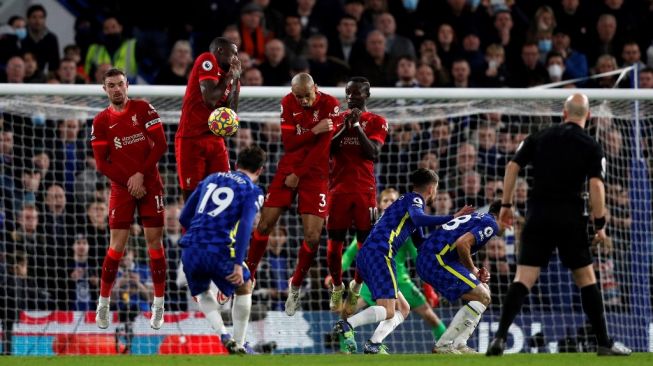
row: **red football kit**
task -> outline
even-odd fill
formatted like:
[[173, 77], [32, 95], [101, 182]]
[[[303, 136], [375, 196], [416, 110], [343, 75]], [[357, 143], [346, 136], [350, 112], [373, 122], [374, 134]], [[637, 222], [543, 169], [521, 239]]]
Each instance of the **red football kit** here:
[[[350, 111], [346, 111], [339, 116], [337, 124], [343, 124], [342, 128], [347, 129], [340, 132], [345, 135], [340, 142], [340, 147], [337, 153], [332, 156], [329, 190], [330, 203], [329, 216], [327, 226], [328, 230], [346, 230], [352, 227], [352, 223], [359, 230], [370, 230], [376, 213], [376, 181], [374, 171], [374, 162], [365, 157], [359, 140], [358, 133], [353, 127], [348, 129], [344, 124], [344, 118], [349, 115]], [[386, 137], [388, 128], [386, 120], [381, 116], [366, 111], [360, 115], [360, 126], [369, 139], [383, 145]]]
[[[285, 96], [281, 102], [281, 130], [284, 153], [279, 162], [277, 171], [268, 189], [268, 196], [263, 206], [270, 207], [289, 207], [292, 203], [295, 194], [299, 194], [298, 209], [300, 214], [309, 214], [324, 218], [328, 215], [328, 197], [329, 153], [330, 143], [333, 133], [327, 132], [316, 135], [310, 130], [323, 119], [337, 117], [339, 110], [339, 103], [337, 99], [329, 95], [318, 92], [313, 106], [309, 108], [303, 108], [292, 93]], [[299, 182], [296, 190], [285, 186], [285, 178], [293, 173], [299, 177]]]
[[[145, 101], [128, 99], [124, 111], [118, 112], [109, 107], [100, 112], [94, 119], [91, 135], [91, 142], [98, 170], [111, 180], [111, 192], [109, 206], [109, 225], [111, 229], [128, 229], [133, 222], [134, 212], [137, 207], [144, 227], [162, 227], [164, 220], [164, 209], [163, 186], [158, 170], [157, 163], [167, 148], [166, 138], [161, 120], [155, 108]], [[128, 179], [137, 172], [144, 174], [144, 186], [147, 194], [138, 200], [130, 194], [127, 188]]]
[[[194, 190], [198, 183], [211, 173], [218, 172], [225, 172], [230, 170], [228, 153], [223, 138], [215, 135], [208, 128], [208, 120], [211, 113], [215, 108], [225, 106], [229, 95], [232, 90], [233, 84], [228, 84], [224, 95], [216, 105], [210, 108], [204, 103], [200, 86], [202, 80], [210, 79], [218, 82], [227, 74], [219, 66], [215, 57], [211, 52], [205, 52], [198, 56], [191, 71], [182, 104], [181, 118], [175, 138], [175, 150], [179, 182], [183, 190]], [[240, 81], [235, 87], [240, 89]]]

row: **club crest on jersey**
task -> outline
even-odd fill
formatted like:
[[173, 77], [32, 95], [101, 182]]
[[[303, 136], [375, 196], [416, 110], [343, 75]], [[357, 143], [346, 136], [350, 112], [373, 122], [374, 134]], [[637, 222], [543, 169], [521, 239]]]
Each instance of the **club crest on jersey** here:
[[363, 130], [366, 130], [366, 127], [368, 123], [367, 121], [364, 121], [360, 123], [361, 126]]
[[132, 117], [132, 125], [135, 126], [138, 124], [137, 116], [135, 113]]
[[210, 71], [213, 67], [212, 63], [211, 62], [207, 60], [202, 63], [202, 68], [206, 71]]

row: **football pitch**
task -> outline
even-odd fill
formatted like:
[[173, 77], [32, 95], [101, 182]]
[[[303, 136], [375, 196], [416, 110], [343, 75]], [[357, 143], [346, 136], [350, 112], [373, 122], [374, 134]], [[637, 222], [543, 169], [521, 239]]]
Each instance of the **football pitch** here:
[[489, 358], [482, 355], [465, 355], [461, 356], [445, 355], [392, 355], [388, 356], [376, 355], [269, 355], [243, 356], [112, 356], [108, 357], [98, 356], [22, 357], [0, 357], [0, 365], [45, 366], [138, 366], [144, 365], [169, 366], [175, 365], [202, 366], [231, 365], [240, 366], [277, 365], [290, 366], [297, 365], [308, 366], [321, 365], [336, 366], [340, 365], [353, 366], [359, 365], [392, 366], [400, 365], [413, 366], [429, 365], [442, 366], [505, 366], [570, 365], [577, 366], [589, 363], [593, 366], [653, 365], [653, 353], [642, 353], [634, 354], [629, 357], [598, 357], [594, 354], [574, 353], [576, 354], [520, 354]]

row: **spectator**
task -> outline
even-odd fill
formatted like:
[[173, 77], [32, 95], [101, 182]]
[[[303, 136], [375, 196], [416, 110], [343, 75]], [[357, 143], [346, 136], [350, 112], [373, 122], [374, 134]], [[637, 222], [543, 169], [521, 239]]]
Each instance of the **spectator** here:
[[290, 62], [290, 80], [283, 85], [290, 85], [290, 81], [294, 76], [300, 73], [310, 73], [310, 69], [308, 61], [303, 57], [298, 57], [296, 58]]
[[349, 68], [344, 62], [336, 58], [327, 56], [328, 42], [326, 36], [319, 34], [314, 34], [308, 39], [309, 51], [308, 61], [312, 77], [317, 85], [334, 86], [344, 84], [348, 78]]
[[23, 60], [25, 65], [25, 74], [24, 83], [45, 83], [46, 79], [45, 75], [42, 70], [39, 69], [36, 58], [34, 54], [30, 52], [26, 52], [23, 56]]
[[454, 28], [450, 24], [444, 23], [438, 28], [437, 37], [437, 43], [438, 55], [443, 67], [447, 69], [451, 69], [453, 61], [459, 57], [461, 53], [459, 48], [456, 43]]
[[493, 304], [497, 305], [501, 305], [503, 299], [508, 290], [510, 283], [512, 283], [512, 276], [516, 269], [516, 265], [507, 259], [507, 252], [506, 243], [503, 237], [499, 236], [495, 236], [486, 243], [484, 266], [492, 273], [493, 279], [489, 284], [491, 293], [497, 295], [492, 297]]
[[[565, 61], [563, 55], [555, 51], [550, 51], [547, 56], [545, 65], [551, 82], [558, 82], [571, 79], [566, 72]], [[575, 84], [566, 84], [565, 87], [575, 87]]]
[[270, 0], [254, 0], [253, 2], [259, 6], [262, 10], [263, 14], [263, 26], [276, 37], [279, 38], [283, 34], [284, 24], [284, 20], [283, 16], [279, 11], [274, 8], [270, 6]]
[[52, 163], [56, 181], [64, 187], [67, 194], [67, 198], [72, 202], [73, 197], [72, 195], [75, 191], [75, 176], [84, 169], [87, 147], [85, 141], [79, 138], [81, 126], [81, 121], [73, 118], [69, 118], [64, 120], [59, 121], [57, 138], [48, 144], [53, 155]]
[[163, 67], [155, 79], [155, 84], [160, 85], [187, 85], [189, 73], [193, 63], [192, 52], [190, 42], [185, 40], [178, 40], [174, 45], [170, 54], [167, 67]]
[[[10, 233], [6, 239], [6, 253], [12, 253], [18, 251], [26, 252], [32, 262], [40, 259], [36, 257], [37, 253], [42, 254], [47, 243], [40, 226], [39, 211], [36, 205], [32, 204], [26, 204], [17, 210], [16, 228]], [[31, 267], [35, 270], [38, 268]], [[38, 269], [43, 271], [43, 268]]]
[[0, 203], [0, 207], [6, 209], [9, 215], [11, 221], [13, 212], [19, 208], [15, 206], [15, 201], [13, 197], [15, 187], [15, 183], [20, 165], [20, 160], [14, 155], [14, 132], [7, 126], [0, 130], [0, 162], [2, 162], [0, 169], [0, 197], [4, 200]]
[[470, 79], [471, 74], [471, 70], [468, 62], [464, 59], [458, 59], [453, 61], [452, 66], [452, 82], [450, 87], [461, 88], [468, 88], [474, 86]]
[[[480, 51], [480, 39], [478, 34], [476, 30], [471, 30], [463, 37], [463, 51], [462, 55], [467, 61], [470, 67], [473, 76], [480, 74], [484, 70], [485, 62], [485, 58], [483, 52]], [[474, 76], [474, 82], [476, 79]]]
[[428, 39], [424, 39], [420, 45], [420, 62], [431, 66], [435, 73], [436, 83], [440, 85], [445, 85], [449, 83], [450, 79], [450, 75], [448, 70], [443, 67], [440, 59], [437, 53], [437, 47], [435, 41]]
[[287, 230], [281, 225], [277, 225], [270, 234], [267, 250], [267, 254], [261, 263], [257, 272], [257, 284], [253, 294], [260, 301], [267, 302], [269, 310], [276, 311], [283, 311], [285, 300], [288, 290], [288, 279], [292, 272], [292, 260], [289, 255], [287, 246], [288, 238]]
[[397, 82], [395, 83], [395, 87], [406, 87], [411, 88], [419, 86], [418, 80], [416, 78], [416, 68], [414, 59], [407, 55], [399, 58], [397, 62]]
[[117, 304], [119, 313], [125, 314], [127, 318], [135, 317], [137, 313], [150, 310], [149, 305], [151, 301], [151, 295], [149, 273], [147, 266], [136, 261], [134, 251], [132, 247], [128, 246], [125, 250], [124, 254], [121, 260], [112, 293], [112, 299], [111, 303]]
[[596, 26], [596, 36], [590, 41], [590, 45], [588, 48], [588, 62], [591, 64], [596, 62], [601, 55], [608, 54], [615, 56], [617, 56], [621, 50], [616, 37], [618, 24], [616, 18], [610, 14], [602, 14], [598, 19]]
[[411, 41], [407, 38], [396, 34], [396, 28], [397, 28], [394, 16], [386, 11], [377, 15], [375, 21], [375, 28], [381, 32], [386, 37], [385, 51], [392, 59], [396, 59], [401, 56], [407, 55], [415, 58], [416, 54], [415, 49]]
[[445, 182], [445, 189], [455, 192], [456, 189], [461, 181], [461, 177], [466, 173], [476, 171], [478, 155], [475, 147], [468, 143], [463, 143], [457, 148], [455, 164], [448, 164], [448, 170]]
[[13, 207], [21, 207], [25, 204], [30, 204], [34, 205], [42, 203], [42, 184], [40, 172], [35, 168], [31, 162], [25, 161], [23, 164], [20, 189], [16, 192], [15, 197], [17, 204]]
[[95, 199], [96, 188], [98, 184], [105, 185], [108, 183], [108, 179], [98, 171], [95, 159], [94, 159], [92, 150], [88, 150], [85, 155], [85, 164], [84, 169], [78, 172], [75, 178], [74, 186], [75, 200], [85, 205]]
[[435, 201], [435, 206], [434, 215], [448, 215], [452, 214], [453, 210], [453, 202], [450, 194], [446, 191], [438, 192]]
[[106, 63], [104, 63], [97, 66], [95, 72], [93, 76], [93, 83], [98, 84], [103, 84], [104, 76], [107, 71], [113, 68], [113, 65]]
[[299, 15], [292, 14], [285, 17], [285, 36], [283, 40], [287, 54], [290, 59], [300, 56], [308, 56], [308, 43], [302, 34], [302, 28]]
[[576, 47], [581, 45], [586, 44], [590, 17], [585, 7], [580, 6], [580, 0], [562, 0], [557, 8], [556, 15], [556, 19], [558, 27], [555, 29], [566, 29], [565, 33]]
[[71, 44], [64, 47], [63, 58], [66, 59], [70, 59], [74, 61], [76, 66], [76, 72], [78, 76], [82, 78], [87, 82], [89, 81], [89, 75], [85, 74], [83, 59], [82, 61], [81, 48], [77, 45]]
[[27, 258], [27, 254], [23, 252], [16, 252], [9, 255], [7, 259], [7, 273], [0, 273], [0, 304], [0, 318], [3, 330], [2, 337], [3, 355], [12, 355], [12, 344], [14, 324], [18, 323], [19, 319], [19, 312], [22, 310], [45, 310], [50, 308], [50, 299], [48, 293], [39, 287], [36, 283], [33, 276], [30, 275], [31, 267]]
[[475, 22], [475, 18], [471, 8], [468, 4], [466, 0], [447, 0], [445, 5], [444, 1], [440, 2], [441, 6], [436, 13], [438, 16], [438, 23], [448, 22], [452, 27], [456, 34], [460, 34], [464, 31], [466, 27]]
[[554, 12], [550, 7], [545, 5], [538, 8], [535, 14], [529, 30], [529, 39], [537, 41], [540, 54], [545, 55], [551, 50], [552, 46], [551, 38], [554, 30], [557, 25]]
[[642, 69], [641, 70], [639, 76], [639, 88], [645, 89], [649, 88], [653, 88], [653, 68], [647, 67]]
[[272, 39], [273, 35], [265, 29], [262, 23], [263, 11], [261, 7], [255, 3], [248, 3], [241, 9], [240, 22], [240, 33], [242, 40], [242, 45], [241, 49], [249, 54], [252, 58], [258, 64], [264, 61], [267, 51], [266, 43]]
[[511, 12], [506, 8], [495, 12], [494, 17], [493, 27], [484, 43], [487, 44], [496, 44], [500, 45], [504, 48], [506, 61], [510, 66], [519, 64], [520, 51], [523, 37], [520, 37], [518, 31], [514, 26], [513, 18]]
[[417, 67], [415, 75], [418, 87], [425, 88], [435, 87], [436, 85], [435, 73], [433, 69], [430, 65], [424, 63], [420, 63]]
[[393, 63], [389, 56], [385, 51], [385, 38], [380, 31], [374, 30], [368, 34], [366, 42], [366, 54], [360, 60], [352, 61], [351, 70], [352, 68], [352, 74], [365, 77], [369, 80], [371, 85], [378, 86], [387, 86], [392, 85], [391, 82], [394, 77]]
[[77, 66], [76, 62], [72, 59], [65, 58], [60, 61], [59, 67], [56, 72], [57, 78], [61, 84], [84, 84], [86, 83], [85, 79], [77, 74]]
[[481, 189], [481, 175], [475, 171], [468, 171], [461, 175], [460, 185], [461, 184], [456, 196], [455, 207], [456, 210], [468, 205], [472, 205], [474, 207], [481, 207], [484, 203], [484, 198], [480, 195]]
[[35, 151], [32, 157], [32, 161], [35, 167], [41, 174], [44, 183], [49, 186], [50, 184], [54, 182], [54, 177], [51, 171], [51, 159], [49, 153], [42, 151]]
[[107, 17], [103, 23], [103, 41], [100, 43], [94, 43], [90, 45], [86, 55], [84, 72], [88, 75], [93, 75], [97, 67], [102, 64], [110, 64], [126, 72], [129, 83], [135, 83], [138, 75], [140, 55], [139, 47], [135, 47], [137, 42], [135, 38], [127, 38], [123, 33], [123, 24], [115, 17]]
[[264, 86], [264, 79], [262, 74], [260, 70], [256, 68], [250, 68], [245, 70], [243, 76], [243, 86]]
[[[440, 161], [439, 165], [442, 172], [448, 173], [449, 168], [455, 164], [455, 160], [452, 158], [453, 152], [451, 144], [451, 127], [448, 121], [444, 118], [438, 118], [434, 121], [427, 138], [430, 143], [428, 149], [433, 150], [440, 157]], [[441, 174], [441, 181], [444, 182], [444, 176]], [[450, 189], [444, 183], [445, 188]]]
[[251, 57], [248, 53], [241, 51], [238, 52], [238, 57], [241, 63], [241, 68], [242, 70], [246, 70], [250, 68], [255, 67], [254, 63], [251, 58]]
[[629, 66], [638, 65], [639, 70], [647, 66], [642, 62], [640, 48], [637, 42], [633, 41], [627, 41], [622, 48], [621, 58], [623, 63], [622, 66], [625, 67]]
[[286, 84], [290, 79], [289, 61], [285, 55], [285, 48], [282, 42], [276, 38], [268, 42], [265, 46], [265, 61], [258, 67], [262, 74], [263, 75], [264, 85], [269, 86], [280, 86]]
[[237, 26], [232, 24], [232, 25], [227, 26], [224, 30], [222, 34], [222, 38], [223, 37], [230, 41], [240, 50], [242, 46], [242, 39], [239, 30]]
[[508, 70], [505, 61], [505, 51], [502, 45], [496, 44], [491, 44], [486, 48], [485, 61], [486, 67], [484, 73], [479, 78], [481, 81], [481, 85], [485, 87], [505, 87], [509, 77]]
[[344, 12], [345, 14], [354, 18], [357, 24], [356, 38], [360, 40], [361, 39], [366, 39], [367, 35], [370, 31], [374, 29], [372, 22], [364, 16], [365, 8], [365, 0], [345, 0], [344, 5]]
[[515, 67], [515, 71], [511, 73], [508, 83], [509, 87], [529, 87], [544, 84], [549, 82], [548, 72], [539, 61], [539, 53], [538, 44], [527, 42], [522, 47], [521, 64]]
[[[597, 59], [596, 64], [594, 71], [595, 75], [601, 74], [617, 70], [617, 62], [614, 56], [608, 54], [604, 54]], [[591, 88], [613, 88], [616, 86], [618, 75], [610, 75], [608, 76], [604, 76], [590, 80], [586, 83], [586, 87]]]
[[521, 178], [517, 178], [515, 186], [515, 194], [514, 198], [515, 212], [519, 214], [522, 217], [526, 217], [529, 185], [525, 179], [520, 177]]
[[498, 160], [499, 155], [497, 147], [497, 134], [496, 127], [488, 123], [484, 123], [479, 126], [477, 131], [478, 141], [478, 167], [480, 172], [486, 177], [492, 177], [497, 176]]
[[600, 280], [601, 291], [603, 295], [604, 303], [607, 307], [622, 305], [621, 293], [620, 286], [616, 272], [617, 263], [614, 259], [615, 255], [614, 254], [613, 241], [609, 236], [608, 239], [600, 245], [592, 244], [592, 252], [594, 256], [593, 265], [595, 274]]
[[185, 290], [177, 287], [177, 272], [180, 261], [180, 250], [178, 244], [181, 237], [181, 226], [179, 222], [179, 217], [181, 210], [178, 204], [173, 204], [165, 207], [165, 214], [163, 243], [167, 264], [166, 289], [166, 304], [174, 311], [185, 311], [188, 306], [186, 299]]
[[588, 63], [585, 54], [579, 52], [571, 47], [571, 39], [569, 33], [559, 26], [554, 32], [553, 39], [553, 50], [561, 54], [565, 60], [565, 69], [571, 79], [587, 77], [589, 73], [588, 68]]
[[433, 170], [436, 174], [439, 170], [439, 159], [436, 153], [430, 151], [426, 151], [428, 152], [423, 153], [417, 165], [417, 168], [421, 168]]
[[479, 208], [477, 211], [487, 213], [492, 202], [498, 199], [501, 200], [501, 195], [503, 191], [503, 180], [498, 176], [495, 178], [487, 178], [484, 187], [484, 199], [485, 205]]
[[298, 0], [296, 11], [295, 13], [299, 15], [302, 28], [303, 37], [307, 38], [314, 34], [323, 34], [328, 30], [324, 28], [322, 19], [329, 15], [324, 13], [320, 14], [314, 11], [315, 10], [316, 0]]
[[72, 255], [68, 261], [68, 276], [70, 293], [69, 298], [70, 302], [69, 309], [79, 311], [88, 311], [94, 309], [99, 287], [99, 279], [96, 268], [91, 265], [89, 254], [89, 244], [85, 234], [77, 234], [71, 249]]
[[332, 39], [329, 43], [328, 55], [339, 59], [350, 65], [358, 59], [364, 56], [364, 51], [365, 45], [357, 37], [357, 31], [358, 25], [356, 20], [357, 19], [350, 15], [344, 15], [340, 20], [337, 26], [337, 36]]
[[20, 55], [22, 53], [21, 46], [21, 42], [26, 38], [27, 34], [26, 23], [24, 18], [20, 16], [15, 15], [10, 17], [6, 25], [0, 26], [0, 65], [6, 64], [9, 58]]
[[104, 255], [109, 245], [108, 239], [109, 235], [108, 224], [108, 202], [96, 200], [86, 204], [86, 216], [85, 220], [86, 224], [86, 236], [89, 243], [89, 254], [94, 268], [100, 268], [97, 266], [101, 266]]
[[46, 20], [47, 14], [45, 8], [39, 4], [31, 5], [27, 10], [27, 29], [28, 33], [27, 37], [22, 40], [22, 48], [23, 52], [31, 52], [37, 57], [39, 70], [43, 71], [47, 68], [50, 72], [58, 69], [60, 60], [59, 53], [59, 46], [57, 36], [48, 29], [46, 25]]
[[2, 81], [8, 83], [25, 83], [25, 64], [23, 60], [20, 56], [12, 56], [7, 62], [6, 70], [5, 72], [6, 74]]

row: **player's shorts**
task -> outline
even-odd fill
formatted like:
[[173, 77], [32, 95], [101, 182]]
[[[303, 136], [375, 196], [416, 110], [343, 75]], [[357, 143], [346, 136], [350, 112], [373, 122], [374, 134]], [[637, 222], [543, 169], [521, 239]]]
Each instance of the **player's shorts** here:
[[398, 296], [398, 285], [396, 279], [396, 265], [394, 259], [390, 258], [382, 251], [374, 249], [365, 249], [370, 247], [363, 246], [359, 251], [356, 257], [356, 268], [371, 292], [371, 297], [373, 301], [380, 299], [396, 299]]
[[[234, 259], [228, 258], [223, 254], [192, 247], [182, 248], [182, 253], [181, 258], [189, 289], [192, 296], [196, 296], [204, 292], [209, 289], [210, 283], [212, 280], [225, 296], [231, 296], [235, 291], [238, 286], [234, 285], [225, 278], [233, 272], [234, 266]], [[243, 277], [245, 283], [251, 278], [249, 271], [243, 262]]]
[[183, 138], [179, 137], [175, 138], [175, 153], [179, 182], [182, 190], [191, 191], [195, 189], [199, 183], [210, 174], [217, 172], [226, 172], [230, 170], [228, 153], [223, 138], [210, 134], [205, 134], [189, 138]]
[[160, 178], [148, 184], [145, 185], [146, 195], [138, 200], [130, 194], [127, 188], [119, 185], [113, 184], [111, 190], [109, 201], [109, 225], [110, 229], [129, 229], [134, 220], [135, 209], [137, 209], [142, 225], [147, 228], [151, 227], [156, 228], [164, 226], [164, 208], [165, 208], [163, 187]]
[[347, 230], [353, 226], [358, 230], [369, 231], [376, 220], [376, 192], [372, 191], [364, 193], [338, 193], [333, 191], [329, 193], [329, 216], [327, 222], [327, 230]]
[[458, 300], [463, 295], [476, 288], [481, 283], [471, 272], [458, 261], [446, 262], [438, 259], [439, 257], [433, 254], [422, 254], [418, 256], [416, 263], [416, 270], [421, 279], [432, 286], [438, 292], [451, 302]]
[[530, 266], [547, 266], [553, 252], [557, 247], [559, 258], [564, 266], [573, 270], [592, 264], [592, 257], [590, 251], [590, 242], [587, 232], [587, 221], [583, 216], [567, 217], [563, 211], [556, 214], [530, 211], [521, 234], [521, 246], [519, 252], [518, 264]]
[[[423, 305], [426, 304], [427, 300], [420, 290], [412, 281], [408, 280], [409, 281], [400, 280], [398, 284], [399, 290], [404, 297], [407, 301], [411, 309], [414, 309]], [[374, 305], [377, 303], [373, 300], [371, 292], [366, 284], [364, 283], [361, 289], [360, 294], [361, 298], [370, 306]]]
[[290, 207], [295, 197], [298, 196], [298, 212], [301, 214], [308, 214], [324, 218], [328, 216], [328, 180], [300, 179], [297, 189], [291, 189], [285, 185], [286, 174], [276, 173], [268, 189], [268, 193], [263, 207], [281, 207], [286, 208]]

